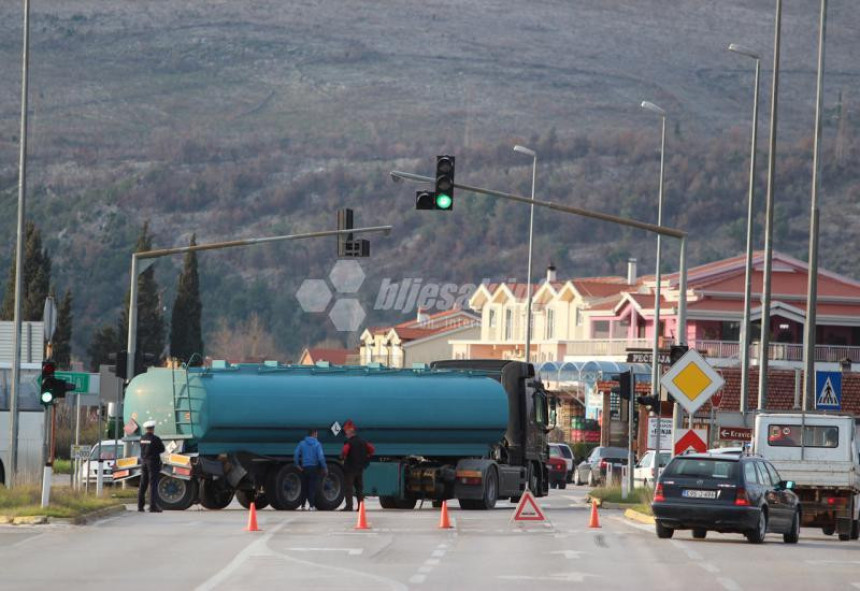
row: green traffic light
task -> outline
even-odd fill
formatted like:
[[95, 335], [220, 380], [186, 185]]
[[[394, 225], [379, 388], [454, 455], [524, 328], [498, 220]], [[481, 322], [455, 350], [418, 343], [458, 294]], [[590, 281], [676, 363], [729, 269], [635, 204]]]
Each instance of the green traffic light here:
[[41, 400], [42, 404], [47, 405], [52, 403], [54, 399], [54, 396], [52, 392], [48, 391], [45, 391], [41, 393]]
[[438, 209], [446, 210], [451, 208], [453, 202], [452, 197], [448, 195], [443, 193], [436, 196], [435, 201], [436, 205]]

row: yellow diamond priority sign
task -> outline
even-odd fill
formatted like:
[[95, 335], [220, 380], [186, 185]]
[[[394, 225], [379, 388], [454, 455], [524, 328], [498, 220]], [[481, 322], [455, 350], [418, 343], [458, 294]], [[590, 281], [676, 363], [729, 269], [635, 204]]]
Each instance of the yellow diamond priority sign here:
[[684, 356], [679, 359], [661, 379], [661, 385], [669, 391], [686, 412], [693, 414], [715, 393], [724, 385], [724, 380], [695, 349], [690, 349]]

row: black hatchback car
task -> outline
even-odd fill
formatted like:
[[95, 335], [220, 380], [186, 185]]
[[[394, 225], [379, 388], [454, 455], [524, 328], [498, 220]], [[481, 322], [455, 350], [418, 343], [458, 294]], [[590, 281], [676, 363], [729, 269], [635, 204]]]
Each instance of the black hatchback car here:
[[723, 454], [689, 454], [674, 457], [664, 470], [656, 487], [652, 504], [658, 538], [671, 538], [676, 529], [691, 529], [694, 538], [704, 539], [708, 531], [744, 534], [751, 543], [762, 543], [767, 532], [783, 534], [785, 543], [795, 543], [799, 540], [800, 518], [800, 506], [797, 495], [792, 491], [793, 482], [781, 480], [777, 472], [769, 462], [757, 456], [734, 456]]

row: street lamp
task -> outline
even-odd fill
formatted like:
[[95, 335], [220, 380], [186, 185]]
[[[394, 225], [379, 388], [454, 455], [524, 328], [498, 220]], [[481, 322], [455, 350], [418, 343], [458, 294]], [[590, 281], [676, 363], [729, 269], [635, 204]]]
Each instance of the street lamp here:
[[[534, 203], [530, 206], [529, 236], [528, 251], [527, 278], [527, 301], [525, 355], [525, 362], [530, 363], [530, 355], [532, 316], [531, 312], [532, 308], [532, 292], [531, 285], [532, 271], [533, 237]], [[537, 155], [535, 151], [521, 145], [514, 145], [514, 151], [533, 157], [532, 185], [531, 192], [531, 200], [534, 202], [537, 161]]]
[[752, 241], [755, 194], [755, 178], [757, 135], [760, 70], [760, 55], [747, 48], [733, 43], [728, 46], [729, 51], [754, 59], [755, 65], [754, 100], [751, 139], [751, 148], [748, 195], [748, 211], [746, 245], [745, 292], [743, 318], [741, 329], [741, 362], [742, 366], [740, 392], [740, 413], [746, 418], [749, 371], [749, 337], [750, 331], [752, 264], [753, 245]]
[[[658, 425], [656, 437], [656, 459], [653, 470], [653, 477], [655, 482], [658, 475], [661, 427], [662, 423], [662, 405], [660, 401], [659, 378], [659, 353], [660, 319], [661, 276], [662, 238], [658, 233], [657, 240], [656, 269], [655, 278], [656, 282], [654, 310], [654, 332], [652, 354], [652, 369], [651, 394], [657, 401], [657, 421]], [[662, 218], [664, 187], [664, 168], [666, 117], [666, 111], [648, 100], [641, 103], [641, 108], [656, 114], [660, 116], [662, 125], [661, 140], [661, 151], [658, 202], [658, 216], [657, 225], [662, 226]], [[678, 335], [682, 343], [686, 343], [686, 335]], [[680, 297], [685, 299], [687, 294], [683, 291]]]

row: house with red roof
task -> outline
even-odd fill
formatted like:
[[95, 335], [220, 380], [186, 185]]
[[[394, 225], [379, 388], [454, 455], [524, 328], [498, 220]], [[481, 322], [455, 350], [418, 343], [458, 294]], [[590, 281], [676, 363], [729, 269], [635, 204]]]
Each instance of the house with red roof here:
[[357, 365], [359, 362], [359, 353], [353, 349], [335, 348], [305, 348], [300, 356], [298, 365], [314, 365], [320, 362], [327, 362], [333, 365]]
[[429, 364], [434, 361], [453, 358], [451, 340], [456, 339], [474, 339], [480, 335], [480, 316], [456, 307], [430, 315], [419, 308], [417, 318], [391, 326], [383, 327], [372, 327], [365, 330], [360, 337], [360, 362], [364, 364], [377, 363], [394, 368], [408, 368], [417, 363]]

